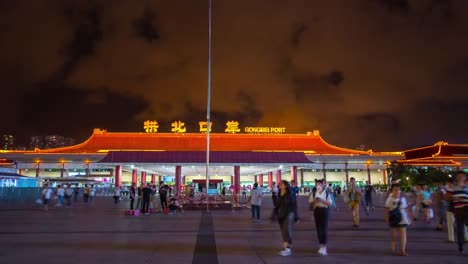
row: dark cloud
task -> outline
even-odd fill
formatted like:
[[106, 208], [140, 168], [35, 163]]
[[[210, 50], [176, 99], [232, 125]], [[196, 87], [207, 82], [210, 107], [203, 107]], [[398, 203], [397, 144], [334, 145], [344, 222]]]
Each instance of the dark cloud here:
[[155, 15], [152, 10], [151, 11], [149, 7], [146, 7], [141, 17], [136, 19], [133, 25], [138, 36], [144, 39], [147, 43], [151, 44], [152, 43], [160, 38], [160, 34], [156, 26], [154, 25], [156, 24], [155, 19]]
[[305, 34], [306, 30], [307, 30], [307, 26], [305, 24], [301, 24], [297, 26], [296, 26], [292, 34], [291, 42], [293, 47], [297, 47], [299, 45], [302, 35]]
[[[378, 0], [381, 4], [391, 12], [395, 12], [400, 14], [403, 15], [408, 15], [411, 11], [411, 7], [409, 1], [410, 0]], [[370, 0], [373, 1], [375, 0]]]
[[103, 38], [101, 11], [101, 7], [95, 3], [89, 6], [82, 7], [71, 5], [65, 7], [64, 13], [70, 24], [72, 35], [73, 36], [70, 42], [65, 45], [63, 52], [65, 56], [65, 60], [63, 65], [51, 78], [52, 81], [64, 81], [76, 68], [84, 57], [92, 56], [95, 55], [97, 45]]

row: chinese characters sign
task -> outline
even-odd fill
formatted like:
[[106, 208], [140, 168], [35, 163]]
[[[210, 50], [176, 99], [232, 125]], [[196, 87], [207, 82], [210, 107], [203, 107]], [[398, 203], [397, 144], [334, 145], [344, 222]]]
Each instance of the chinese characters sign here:
[[148, 133], [157, 133], [159, 126], [157, 121], [150, 121], [148, 120], [144, 122], [144, 130]]
[[[285, 127], [245, 127], [243, 130], [245, 133], [252, 134], [283, 134], [287, 131]], [[223, 132], [233, 134], [242, 132], [239, 122], [234, 120], [226, 122], [225, 131]], [[159, 128], [158, 122], [154, 120], [146, 120], [143, 127], [147, 133], [157, 133]], [[176, 133], [186, 133], [187, 129], [184, 122], [180, 121], [171, 122], [171, 132]], [[199, 132], [204, 133], [211, 132], [213, 123], [212, 121], [208, 126], [208, 121], [199, 121]]]

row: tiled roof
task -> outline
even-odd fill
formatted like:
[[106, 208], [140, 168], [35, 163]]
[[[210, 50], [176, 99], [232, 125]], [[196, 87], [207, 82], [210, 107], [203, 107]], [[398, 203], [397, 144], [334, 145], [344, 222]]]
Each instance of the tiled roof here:
[[[37, 150], [38, 153], [95, 153], [113, 151], [204, 151], [206, 148], [206, 134], [196, 133], [185, 134], [165, 133], [111, 133], [101, 130], [95, 130], [91, 137], [86, 141], [80, 144], [73, 146], [54, 149], [41, 150]], [[346, 155], [353, 154], [357, 155], [361, 154], [368, 155], [370, 152], [347, 149], [336, 147], [327, 143], [322, 139], [317, 130], [313, 133], [288, 135], [282, 134], [278, 135], [242, 134], [211, 134], [210, 141], [210, 151], [259, 151], [294, 152], [292, 151], [306, 152], [312, 154], [327, 154]]]

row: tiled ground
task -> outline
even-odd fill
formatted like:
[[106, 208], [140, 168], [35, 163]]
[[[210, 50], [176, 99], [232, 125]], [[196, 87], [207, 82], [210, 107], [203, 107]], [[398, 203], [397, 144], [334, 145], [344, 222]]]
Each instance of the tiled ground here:
[[[268, 196], [262, 209], [263, 223], [253, 225], [250, 221], [250, 211], [246, 208], [234, 211], [213, 209], [210, 214], [204, 214], [200, 211], [191, 210], [171, 215], [155, 214], [136, 217], [122, 215], [122, 209], [114, 206], [110, 198], [98, 198], [94, 205], [78, 204], [71, 208], [54, 208], [47, 213], [35, 208], [19, 208], [15, 210], [0, 210], [0, 263], [49, 263], [85, 264], [102, 263], [240, 263], [244, 264], [257, 263], [312, 263], [318, 261], [322, 263], [440, 263], [468, 263], [468, 256], [459, 256], [456, 252], [456, 245], [446, 242], [446, 233], [433, 231], [433, 226], [417, 222], [408, 230], [408, 257], [400, 257], [389, 254], [389, 231], [383, 220], [382, 196], [378, 194], [376, 211], [369, 216], [361, 214], [362, 223], [359, 229], [352, 229], [349, 212], [340, 200], [338, 204], [338, 210], [331, 211], [329, 246], [329, 257], [320, 257], [315, 253], [318, 245], [313, 221], [307, 208], [306, 197], [300, 197], [300, 215], [302, 220], [295, 225], [293, 254], [289, 257], [282, 257], [278, 254], [281, 243], [278, 225], [267, 220], [271, 210], [271, 202]], [[126, 206], [126, 201], [122, 201], [120, 207]]]

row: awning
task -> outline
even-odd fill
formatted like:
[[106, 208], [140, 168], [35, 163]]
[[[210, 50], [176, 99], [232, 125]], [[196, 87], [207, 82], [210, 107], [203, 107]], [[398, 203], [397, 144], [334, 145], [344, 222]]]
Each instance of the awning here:
[[[206, 163], [206, 152], [202, 151], [120, 151], [115, 152], [110, 152], [98, 163], [117, 163], [121, 164], [126, 163], [162, 163], [185, 164], [199, 164]], [[300, 164], [307, 164], [312, 162], [301, 152], [249, 152], [227, 151], [214, 151], [210, 153], [210, 163], [227, 164]]]

